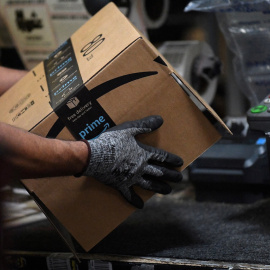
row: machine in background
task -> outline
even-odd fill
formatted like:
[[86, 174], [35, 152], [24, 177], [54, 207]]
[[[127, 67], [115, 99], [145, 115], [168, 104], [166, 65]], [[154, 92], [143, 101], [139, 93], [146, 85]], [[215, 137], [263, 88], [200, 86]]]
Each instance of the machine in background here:
[[227, 124], [231, 129], [234, 134], [234, 136], [224, 134], [221, 140], [207, 151], [190, 166], [190, 179], [196, 188], [197, 200], [201, 201], [210, 200], [233, 203], [251, 203], [270, 196], [270, 168], [269, 164], [270, 158], [270, 96], [267, 96], [260, 104], [249, 109], [247, 113], [247, 117], [237, 118], [231, 118], [227, 120]]

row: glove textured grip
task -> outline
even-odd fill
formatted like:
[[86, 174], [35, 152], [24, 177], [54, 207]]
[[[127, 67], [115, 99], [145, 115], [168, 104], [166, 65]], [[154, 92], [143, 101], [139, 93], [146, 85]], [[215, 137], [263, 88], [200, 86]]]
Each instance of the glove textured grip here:
[[114, 127], [101, 134], [96, 138], [85, 142], [89, 148], [89, 159], [86, 168], [83, 173], [78, 175], [92, 176], [97, 180], [118, 190], [130, 203], [139, 208], [143, 208], [143, 201], [135, 192], [132, 187], [136, 185], [142, 188], [164, 194], [168, 194], [171, 190], [170, 186], [160, 180], [179, 181], [182, 174], [165, 167], [182, 164], [182, 159], [174, 155], [163, 150], [152, 147], [141, 143], [136, 140], [136, 135], [148, 133], [153, 131], [160, 127], [163, 121], [161, 117], [157, 116], [150, 116], [143, 119], [124, 123]]

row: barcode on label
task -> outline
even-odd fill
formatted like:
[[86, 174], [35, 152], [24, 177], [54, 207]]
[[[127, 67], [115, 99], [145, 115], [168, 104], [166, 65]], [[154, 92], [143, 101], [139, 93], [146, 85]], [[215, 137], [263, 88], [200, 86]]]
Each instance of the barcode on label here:
[[97, 260], [90, 260], [88, 263], [88, 270], [112, 270], [113, 268], [112, 269], [112, 264], [109, 262]]

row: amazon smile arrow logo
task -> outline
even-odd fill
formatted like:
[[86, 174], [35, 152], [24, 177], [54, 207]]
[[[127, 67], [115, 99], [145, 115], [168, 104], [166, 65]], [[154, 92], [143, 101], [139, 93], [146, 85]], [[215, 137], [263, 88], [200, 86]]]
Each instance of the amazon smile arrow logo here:
[[147, 72], [141, 72], [124, 75], [110, 80], [103, 83], [90, 90], [91, 96], [95, 99], [97, 99], [109, 92], [121, 86], [136, 80], [151, 76], [158, 74], [158, 72], [156, 71], [151, 71]]
[[[69, 126], [69, 122], [65, 118], [67, 117], [63, 110], [64, 106], [60, 106], [54, 111], [58, 114], [59, 118], [51, 128], [46, 137], [53, 138], [57, 137], [64, 127], [66, 126], [77, 139], [84, 139], [89, 137], [92, 138], [94, 137], [89, 134], [100, 134], [110, 128], [111, 126], [106, 119], [111, 119], [102, 108], [96, 111], [103, 111], [97, 115], [94, 119], [89, 121], [91, 118], [91, 114], [87, 114], [83, 115], [80, 120], [77, 124], [77, 128], [74, 127], [74, 124]], [[101, 107], [96, 100], [102, 96], [120, 87], [133, 81], [145, 78], [151, 76], [157, 75], [159, 73], [156, 71], [149, 71], [145, 72], [141, 72], [128, 74], [117, 77], [103, 83], [89, 90], [84, 87], [77, 95], [71, 98], [76, 98], [81, 92], [85, 95], [83, 99], [77, 98], [81, 103], [84, 99], [85, 102], [94, 101]], [[99, 133], [98, 131], [103, 124], [104, 129]], [[80, 131], [78, 131], [78, 125], [80, 126]], [[93, 106], [93, 110], [95, 110], [95, 106]], [[95, 139], [98, 136], [94, 136]], [[111, 122], [113, 124], [112, 119]], [[80, 105], [83, 106], [83, 104]], [[77, 130], [77, 132], [74, 131]]]
[[90, 140], [92, 140], [98, 138], [100, 135], [108, 129], [110, 128], [109, 122], [108, 124], [107, 122], [104, 126], [104, 128], [100, 133], [100, 134]]

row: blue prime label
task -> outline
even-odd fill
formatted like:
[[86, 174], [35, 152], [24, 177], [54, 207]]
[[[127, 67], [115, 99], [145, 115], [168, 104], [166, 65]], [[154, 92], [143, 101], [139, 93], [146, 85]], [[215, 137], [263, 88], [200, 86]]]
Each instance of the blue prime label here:
[[81, 76], [71, 41], [70, 39], [62, 45], [44, 61], [44, 65], [50, 97], [50, 102], [53, 109], [60, 119], [61, 123], [63, 123], [62, 127], [66, 126], [76, 139], [92, 139], [97, 137], [102, 132], [115, 125], [114, 123], [107, 114], [90, 92], [84, 85]]
[[62, 106], [57, 108], [56, 111], [57, 114], [76, 139], [93, 139], [99, 136], [103, 132], [115, 125], [114, 123], [105, 111], [100, 105], [97, 100], [92, 97], [91, 92], [87, 88], [83, 87], [77, 93], [66, 101]]

